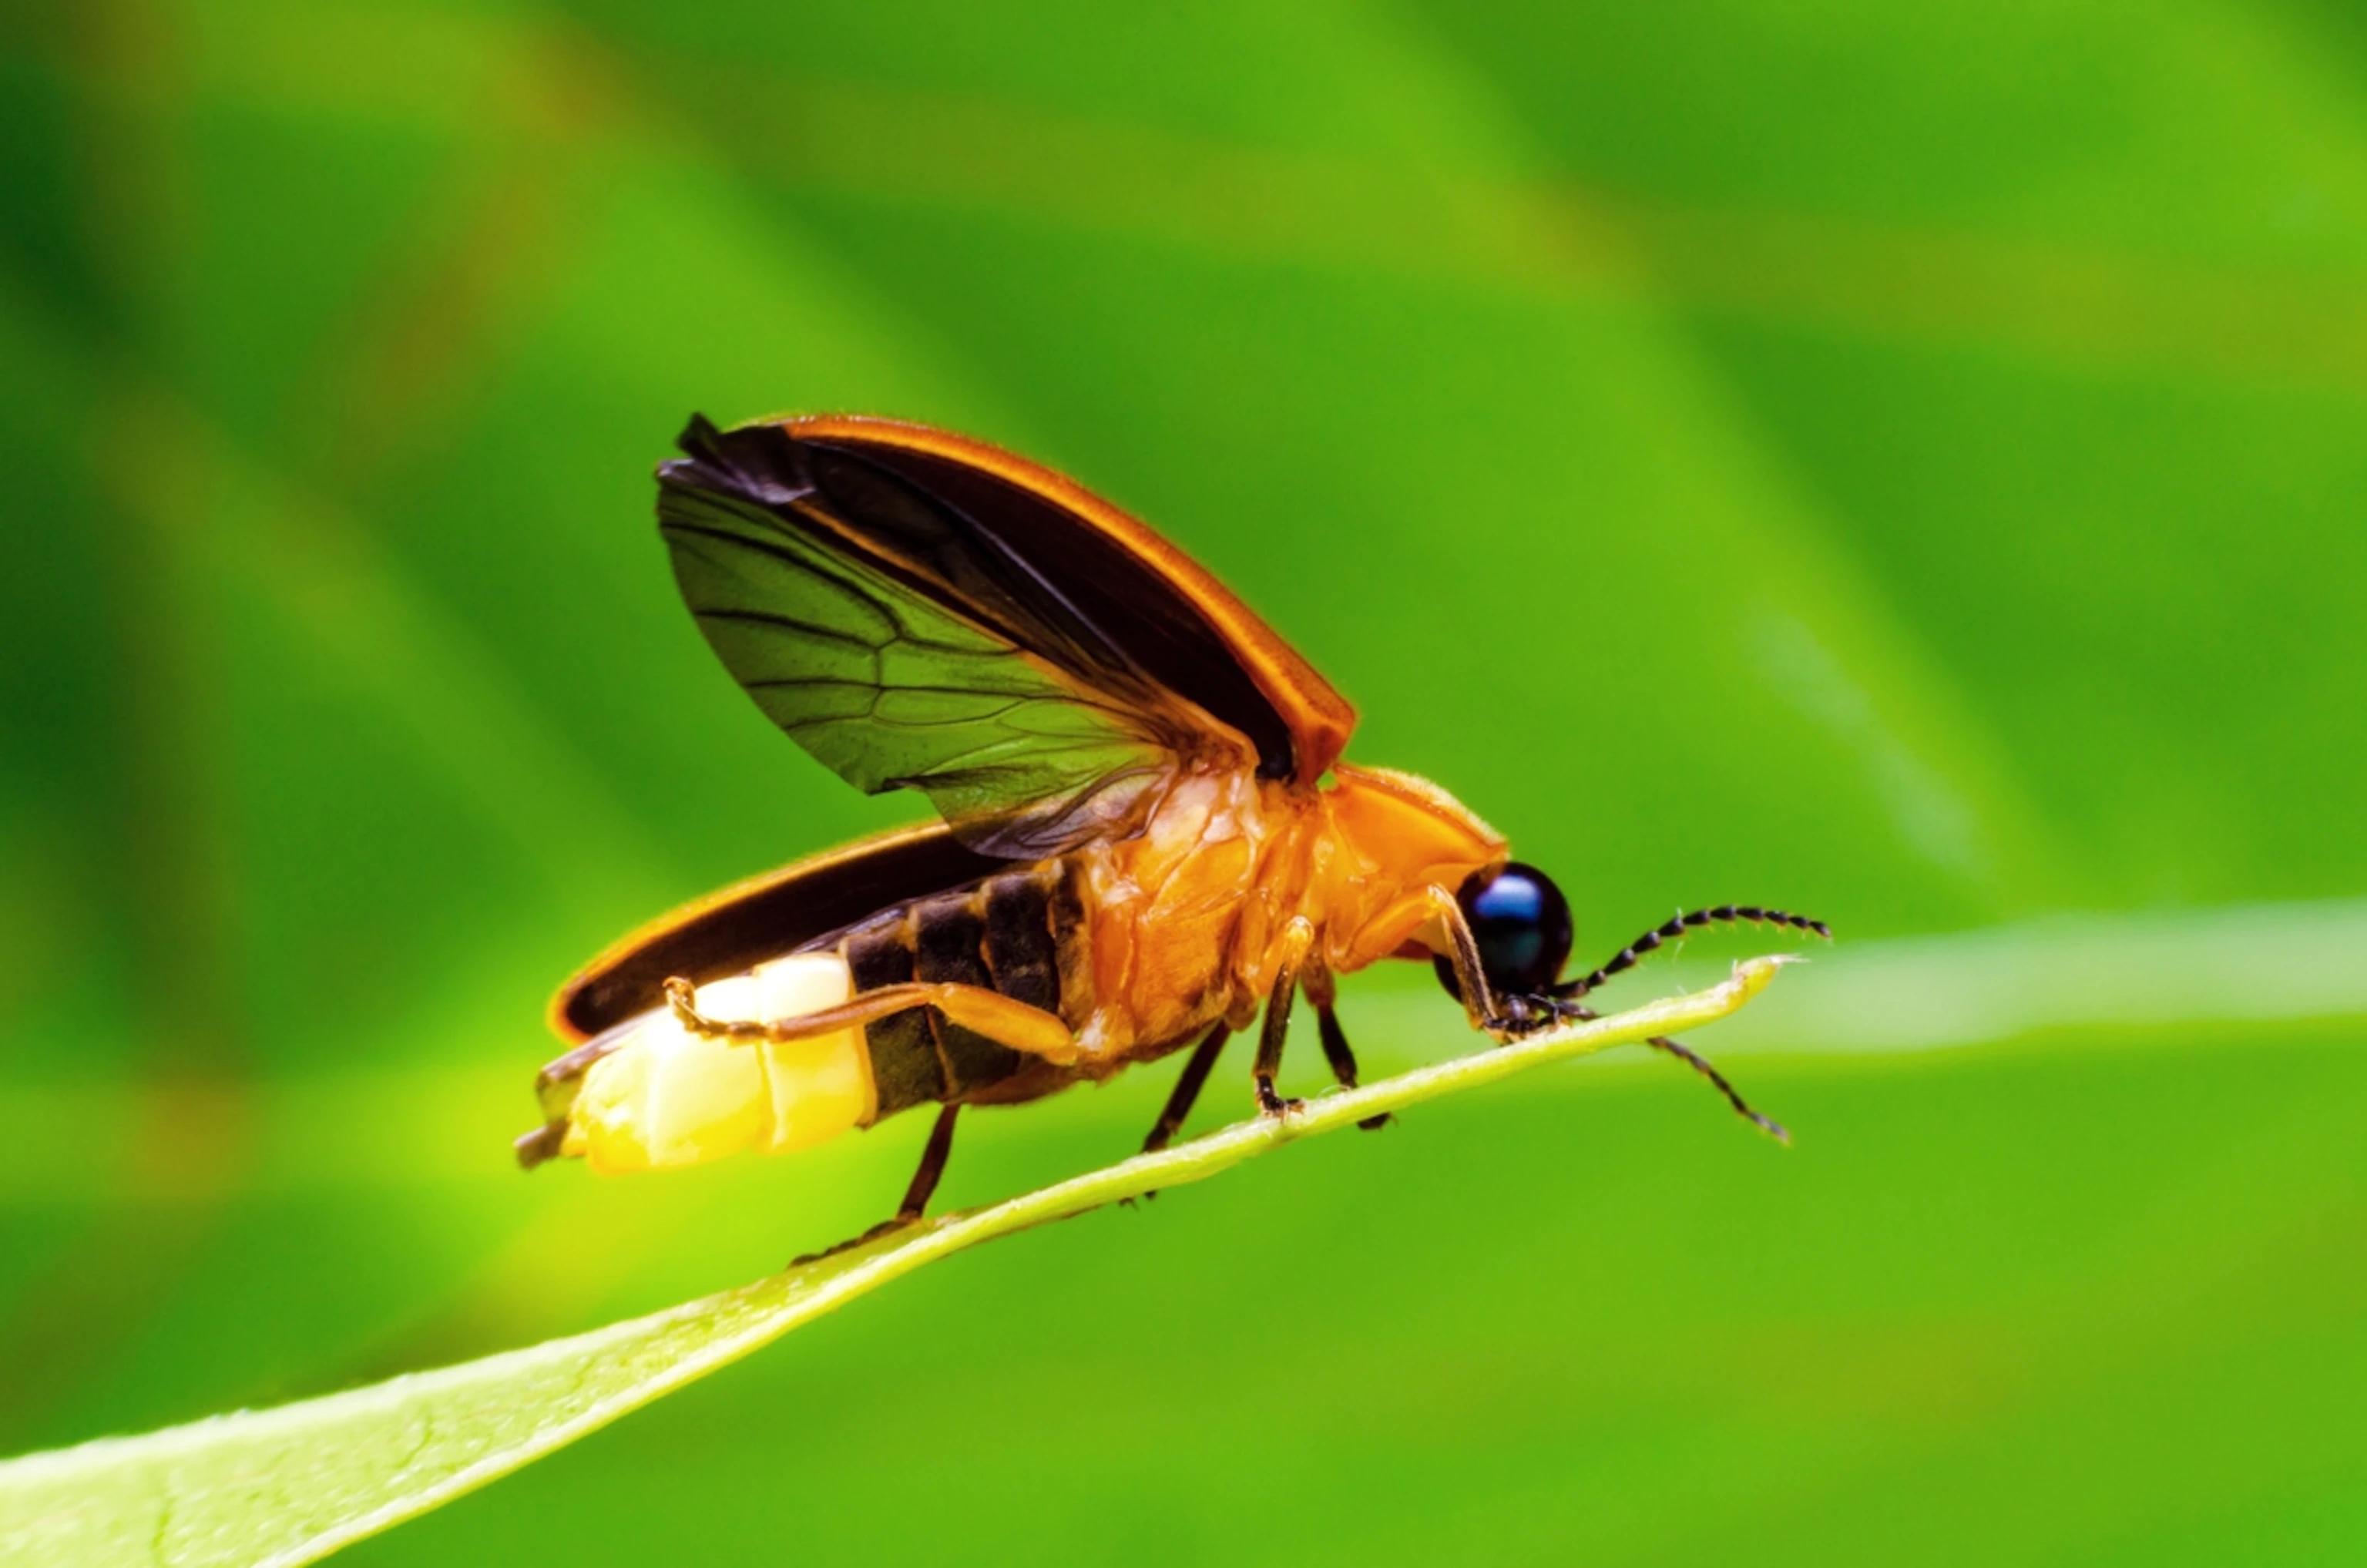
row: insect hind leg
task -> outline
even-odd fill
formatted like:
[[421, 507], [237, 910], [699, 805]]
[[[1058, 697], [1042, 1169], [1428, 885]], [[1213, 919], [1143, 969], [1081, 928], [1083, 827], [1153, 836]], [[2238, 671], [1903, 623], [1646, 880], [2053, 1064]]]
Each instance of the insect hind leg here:
[[1155, 1153], [1167, 1147], [1190, 1114], [1217, 1060], [1229, 1038], [1231, 1030], [1221, 1022], [1212, 1027], [1194, 1050], [1160, 1115], [1142, 1144], [1142, 1153]]
[[677, 976], [665, 982], [664, 994], [677, 1020], [692, 1033], [748, 1043], [794, 1041], [861, 1026], [912, 1009], [934, 1006], [951, 1022], [1020, 1052], [1063, 1065], [1076, 1062], [1079, 1052], [1070, 1026], [1056, 1015], [980, 986], [949, 982], [905, 982], [868, 990], [844, 1003], [781, 1020], [734, 1020], [715, 1018], [698, 1011], [693, 983]]
[[925, 1217], [926, 1209], [948, 1163], [958, 1104], [941, 1107], [917, 1167], [896, 1214], [855, 1236], [817, 1252], [800, 1256], [790, 1262], [793, 1268], [859, 1247], [917, 1224]]

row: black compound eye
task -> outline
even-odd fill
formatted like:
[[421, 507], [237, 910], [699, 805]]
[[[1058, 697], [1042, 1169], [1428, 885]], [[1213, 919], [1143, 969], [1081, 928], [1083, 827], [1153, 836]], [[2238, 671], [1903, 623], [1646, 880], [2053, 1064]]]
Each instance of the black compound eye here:
[[[1557, 978], [1573, 945], [1573, 926], [1568, 903], [1551, 879], [1533, 867], [1514, 861], [1493, 872], [1475, 873], [1456, 895], [1478, 949], [1481, 968], [1490, 990], [1501, 995], [1532, 995], [1541, 993]], [[1447, 991], [1460, 996], [1451, 962], [1442, 955], [1434, 965]]]

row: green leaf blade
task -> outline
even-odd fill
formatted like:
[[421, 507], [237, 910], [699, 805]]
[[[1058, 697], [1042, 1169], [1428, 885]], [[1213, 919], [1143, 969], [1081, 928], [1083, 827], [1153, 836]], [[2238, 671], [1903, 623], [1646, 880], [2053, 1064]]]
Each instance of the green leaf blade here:
[[1738, 1009], [1770, 981], [1784, 960], [1761, 957], [1738, 965], [1726, 983], [1312, 1100], [1285, 1119], [1244, 1121], [1157, 1154], [1138, 1156], [991, 1206], [950, 1215], [855, 1250], [652, 1314], [467, 1363], [263, 1411], [233, 1413], [142, 1436], [107, 1439], [0, 1463], [0, 1561], [24, 1568], [138, 1564], [152, 1568], [293, 1567], [438, 1506], [545, 1456], [906, 1273], [975, 1244], [1152, 1190], [1199, 1181], [1276, 1146], [1546, 1064], [1715, 1021]]

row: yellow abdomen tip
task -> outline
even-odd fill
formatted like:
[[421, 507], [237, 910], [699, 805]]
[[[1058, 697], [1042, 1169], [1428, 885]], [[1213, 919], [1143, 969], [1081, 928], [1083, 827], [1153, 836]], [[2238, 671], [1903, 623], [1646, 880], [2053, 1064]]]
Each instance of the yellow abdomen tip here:
[[[561, 1153], [582, 1155], [594, 1170], [606, 1174], [686, 1166], [747, 1150], [776, 1152], [809, 1147], [870, 1120], [877, 1108], [868, 1051], [859, 1026], [798, 1041], [739, 1043], [692, 1033], [666, 1008], [629, 1025], [628, 1037], [587, 1070], [570, 1112]], [[850, 1000], [853, 984], [844, 960], [834, 953], [795, 954], [697, 988], [697, 1010], [712, 1019], [776, 1022], [791, 1019]]]

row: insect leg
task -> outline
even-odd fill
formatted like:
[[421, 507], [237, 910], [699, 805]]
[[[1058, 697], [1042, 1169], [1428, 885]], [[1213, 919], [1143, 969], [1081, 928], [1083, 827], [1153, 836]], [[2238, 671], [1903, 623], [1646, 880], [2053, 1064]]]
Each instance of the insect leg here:
[[924, 1006], [935, 1007], [951, 1022], [1019, 1051], [1061, 1064], [1074, 1062], [1079, 1052], [1068, 1025], [1055, 1015], [982, 987], [949, 982], [903, 982], [876, 988], [838, 1005], [781, 1021], [719, 1020], [697, 1011], [695, 987], [679, 976], [665, 982], [664, 993], [679, 1022], [694, 1033], [742, 1041], [793, 1041], [864, 1025], [897, 1013]]
[[816, 1252], [804, 1254], [791, 1260], [792, 1268], [854, 1249], [920, 1222], [948, 1162], [958, 1104], [942, 1106], [924, 1148], [919, 1165], [896, 1214], [855, 1236]]
[[[1344, 1088], [1353, 1089], [1358, 1086], [1359, 1074], [1357, 1062], [1339, 1021], [1335, 1006], [1327, 1000], [1316, 1003], [1319, 1034], [1326, 1058], [1338, 1083]], [[1376, 1130], [1387, 1125], [1393, 1119], [1389, 1113], [1385, 1112], [1358, 1121], [1361, 1130]]]
[[1274, 1086], [1286, 1038], [1289, 1016], [1297, 989], [1297, 972], [1287, 968], [1277, 974], [1267, 1005], [1253, 1070], [1253, 1080], [1258, 1105], [1263, 1115], [1279, 1116], [1304, 1104], [1300, 1100], [1280, 1096]]
[[[1449, 938], [1448, 960], [1455, 974], [1458, 993], [1473, 1028], [1504, 1040], [1551, 1015], [1531, 1019], [1520, 997], [1497, 998], [1488, 985], [1477, 944], [1467, 921], [1453, 892], [1433, 883], [1424, 892], [1432, 916], [1440, 922]], [[1500, 1005], [1514, 1011], [1500, 1014]]]
[[[1232, 1030], [1220, 1021], [1198, 1042], [1176, 1083], [1157, 1121], [1143, 1142], [1142, 1153], [1148, 1154], [1164, 1149], [1188, 1117]], [[1154, 1199], [1159, 1194], [1154, 1188], [1139, 1195], [1146, 1200]], [[1134, 1199], [1120, 1199], [1124, 1207], [1133, 1208]]]
[[1253, 1068], [1253, 1080], [1258, 1105], [1263, 1114], [1278, 1116], [1304, 1103], [1278, 1096], [1274, 1086], [1287, 1035], [1289, 1015], [1314, 937], [1314, 926], [1305, 916], [1297, 916], [1285, 926], [1268, 954], [1274, 966], [1274, 977], [1267, 1002]]
[[948, 1162], [958, 1104], [942, 1106], [923, 1150], [922, 1158], [896, 1215], [897, 1223], [916, 1223], [923, 1215]]
[[1229, 1040], [1230, 1029], [1221, 1022], [1213, 1027], [1194, 1050], [1154, 1126], [1144, 1140], [1141, 1152], [1148, 1153], [1165, 1148], [1189, 1115], [1220, 1052]]
[[1830, 940], [1830, 928], [1822, 921], [1782, 911], [1757, 906], [1728, 904], [1683, 913], [1638, 937], [1603, 966], [1580, 980], [1561, 983], [1550, 988], [1550, 995], [1565, 999], [1584, 995], [1612, 977], [1635, 966], [1642, 958], [1690, 930], [1715, 924], [1762, 923], [1800, 931]]

